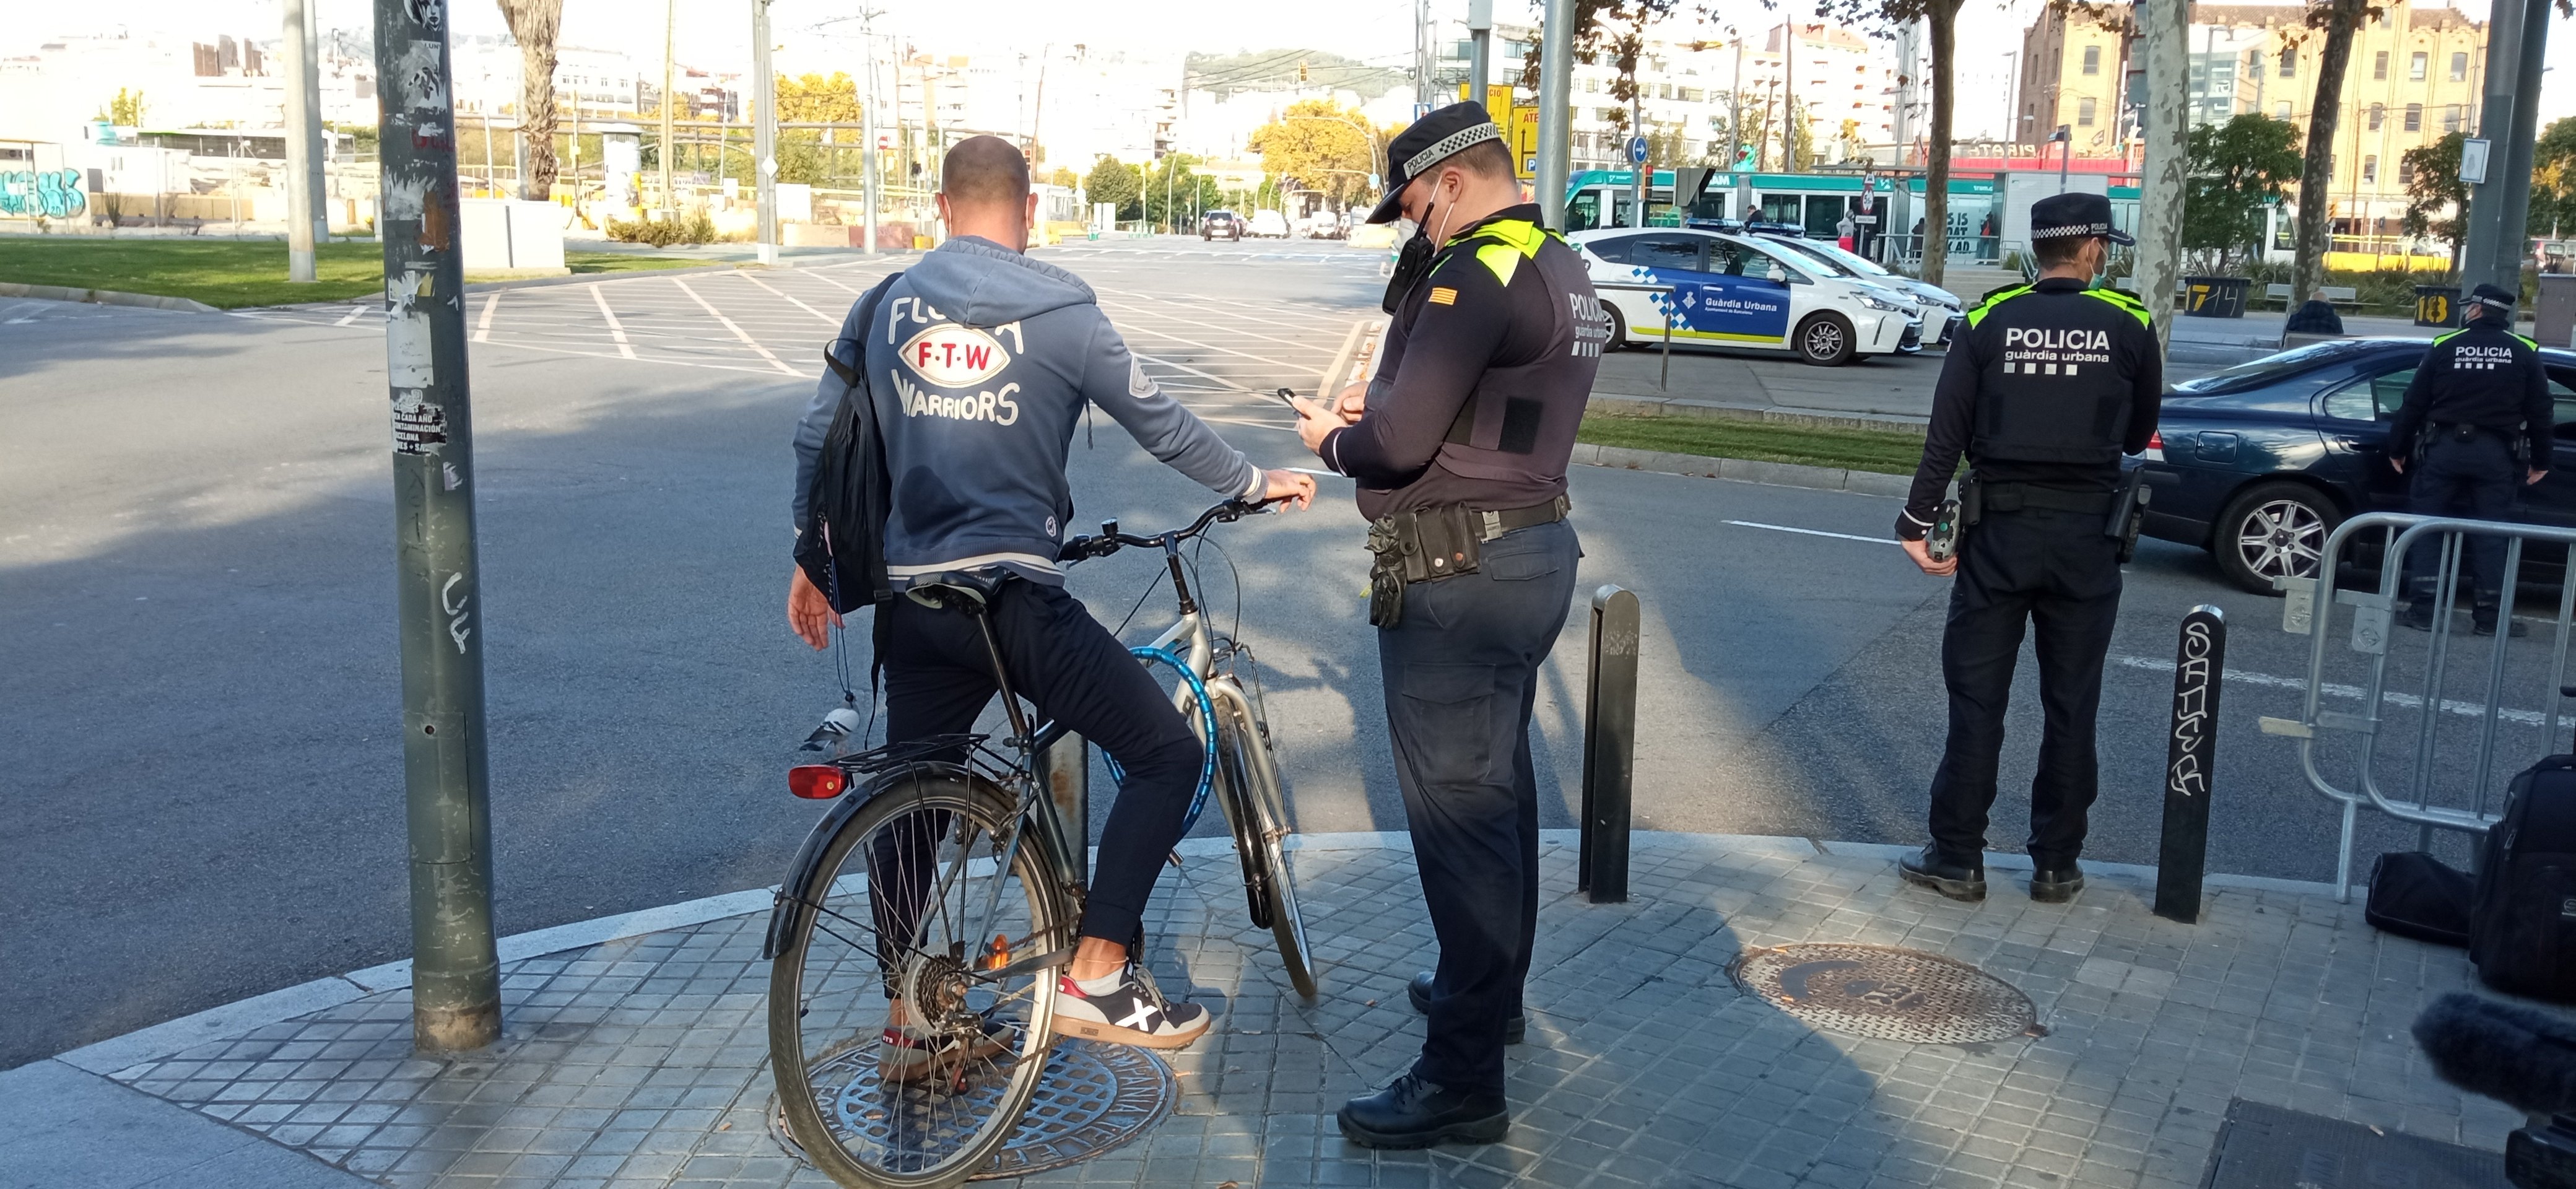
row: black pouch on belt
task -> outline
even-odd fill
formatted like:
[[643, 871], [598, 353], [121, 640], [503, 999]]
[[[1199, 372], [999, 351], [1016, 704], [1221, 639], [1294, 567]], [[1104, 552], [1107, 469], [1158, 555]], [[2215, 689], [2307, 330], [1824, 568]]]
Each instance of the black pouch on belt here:
[[1391, 514], [1371, 523], [1368, 541], [1373, 557], [1370, 591], [1370, 624], [1383, 628], [1395, 627], [1401, 616], [1404, 586], [1474, 572], [1479, 568], [1482, 539], [1478, 515], [1461, 506], [1452, 505]]
[[2110, 515], [2106, 521], [2104, 535], [2116, 538], [2121, 542], [2117, 556], [2118, 563], [2126, 564], [2133, 559], [2144, 516], [2151, 501], [2152, 492], [2146, 485], [2144, 467], [2133, 467], [2127, 471], [2121, 487], [2115, 492]]
[[1392, 628], [1400, 622], [1404, 597], [1405, 577], [1403, 545], [1393, 527], [1392, 518], [1382, 518], [1369, 526], [1368, 546], [1373, 556], [1369, 579], [1368, 621], [1373, 627]]

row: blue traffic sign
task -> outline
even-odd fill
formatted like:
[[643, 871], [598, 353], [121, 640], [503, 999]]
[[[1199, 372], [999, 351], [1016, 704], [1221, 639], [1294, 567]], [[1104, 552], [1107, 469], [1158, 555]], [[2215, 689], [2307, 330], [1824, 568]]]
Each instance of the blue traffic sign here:
[[1628, 146], [1628, 156], [1631, 164], [1643, 164], [1648, 158], [1648, 143], [1645, 137], [1638, 136], [1631, 139]]

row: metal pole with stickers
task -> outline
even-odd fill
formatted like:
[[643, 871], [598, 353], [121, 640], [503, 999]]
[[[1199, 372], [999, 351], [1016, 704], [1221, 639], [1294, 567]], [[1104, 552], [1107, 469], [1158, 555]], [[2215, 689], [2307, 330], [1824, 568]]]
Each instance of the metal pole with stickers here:
[[374, 21], [380, 100], [381, 211], [403, 706], [402, 725], [410, 868], [414, 1045], [422, 1051], [474, 1050], [498, 1040], [501, 1026], [500, 990], [491, 901], [491, 834], [470, 414], [447, 6], [444, 0], [375, 0]]

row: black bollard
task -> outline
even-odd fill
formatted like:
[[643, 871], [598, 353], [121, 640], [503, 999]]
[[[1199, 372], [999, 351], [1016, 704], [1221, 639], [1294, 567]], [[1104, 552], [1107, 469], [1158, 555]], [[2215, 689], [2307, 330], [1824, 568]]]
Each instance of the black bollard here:
[[1620, 903], [1627, 899], [1640, 610], [1636, 596], [1616, 585], [1604, 585], [1593, 595], [1585, 709], [1577, 890], [1585, 891], [1592, 903]]
[[2154, 912], [2182, 923], [2195, 923], [2201, 910], [2218, 713], [2223, 675], [2226, 630], [2222, 609], [2206, 604], [2195, 607], [2182, 621], [2177, 654], [2171, 731], [2165, 777], [2165, 798]]

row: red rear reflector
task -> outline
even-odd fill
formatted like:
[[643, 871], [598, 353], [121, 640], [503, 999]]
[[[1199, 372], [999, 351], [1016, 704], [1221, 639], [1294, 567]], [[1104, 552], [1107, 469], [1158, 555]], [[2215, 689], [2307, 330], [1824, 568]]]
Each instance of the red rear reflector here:
[[2152, 432], [2149, 444], [2147, 449], [2160, 450], [2164, 449], [2161, 439], [2160, 431]]
[[819, 800], [831, 799], [843, 793], [847, 786], [846, 775], [839, 768], [829, 765], [801, 765], [790, 768], [789, 783], [791, 793], [799, 798]]

